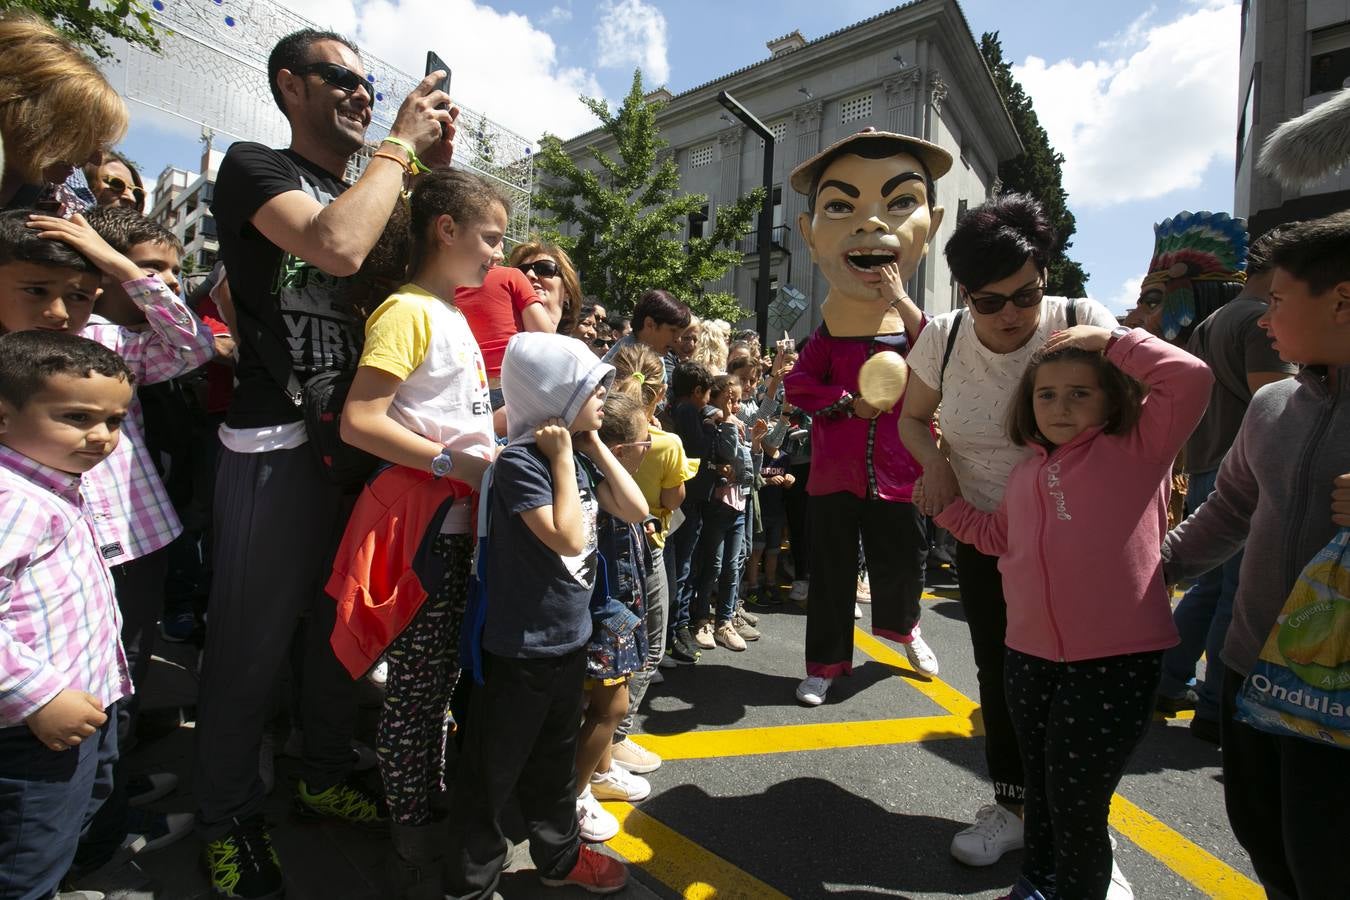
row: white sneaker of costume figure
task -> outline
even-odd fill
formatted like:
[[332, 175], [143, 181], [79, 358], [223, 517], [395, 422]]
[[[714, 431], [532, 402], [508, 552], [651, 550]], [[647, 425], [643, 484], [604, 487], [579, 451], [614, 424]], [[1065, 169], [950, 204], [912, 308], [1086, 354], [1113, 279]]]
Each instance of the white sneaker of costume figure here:
[[[932, 649], [923, 639], [919, 627], [914, 627], [912, 634], [912, 640], [902, 645], [908, 661], [915, 672], [930, 677], [936, 676], [939, 671], [939, 663]], [[823, 703], [833, 679], [820, 676], [809, 676], [797, 686], [796, 696], [799, 701], [808, 706], [818, 706]]]

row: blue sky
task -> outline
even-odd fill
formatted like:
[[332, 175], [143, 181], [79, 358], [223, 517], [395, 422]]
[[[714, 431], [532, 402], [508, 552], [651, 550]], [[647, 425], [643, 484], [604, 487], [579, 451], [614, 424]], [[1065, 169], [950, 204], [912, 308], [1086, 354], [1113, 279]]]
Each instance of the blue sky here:
[[[1232, 210], [1238, 38], [1237, 0], [1099, 3], [1063, 0], [967, 0], [961, 4], [975, 34], [996, 29], [1058, 150], [1065, 154], [1066, 184], [1079, 225], [1071, 253], [1090, 273], [1089, 294], [1121, 311], [1131, 299], [1151, 255], [1153, 223], [1184, 209]], [[676, 93], [766, 57], [765, 41], [797, 28], [809, 41], [895, 5], [857, 0], [782, 0], [776, 4], [649, 0], [292, 0], [287, 4], [310, 18], [356, 37], [364, 46], [409, 71], [417, 71], [429, 45], [455, 67], [455, 97], [533, 138], [546, 129], [566, 136], [586, 129], [592, 121], [574, 98], [580, 93], [617, 99], [625, 94], [635, 66], [641, 66], [652, 88], [663, 82]], [[151, 181], [166, 164], [195, 169], [200, 152], [194, 129], [132, 104], [133, 130], [121, 146]]]

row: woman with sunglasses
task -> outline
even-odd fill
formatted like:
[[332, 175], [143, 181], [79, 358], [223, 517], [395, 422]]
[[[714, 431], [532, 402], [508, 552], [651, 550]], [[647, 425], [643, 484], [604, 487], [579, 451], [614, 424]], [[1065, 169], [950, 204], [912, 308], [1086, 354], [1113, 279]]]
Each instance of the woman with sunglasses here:
[[571, 332], [576, 320], [576, 311], [583, 296], [577, 272], [566, 252], [556, 245], [537, 240], [515, 245], [507, 264], [524, 273], [529, 280], [547, 316], [550, 327], [531, 327], [525, 330], [545, 330], [567, 335]]
[[119, 206], [143, 213], [146, 195], [141, 175], [127, 158], [118, 153], [109, 151], [103, 154], [102, 162], [84, 166], [84, 174], [98, 206]]
[[[998, 508], [1011, 471], [1029, 452], [1011, 441], [1005, 425], [1014, 390], [1033, 355], [1056, 332], [1077, 324], [1116, 329], [1116, 318], [1095, 301], [1045, 296], [1048, 261], [1059, 244], [1041, 205], [1028, 195], [1012, 194], [993, 199], [962, 217], [944, 251], [966, 307], [935, 318], [920, 335], [908, 358], [911, 373], [899, 424], [901, 441], [924, 469], [915, 487], [914, 502], [925, 516], [937, 515], [958, 493], [982, 511]], [[994, 803], [979, 808], [974, 824], [954, 836], [951, 854], [966, 865], [993, 865], [1005, 852], [1022, 847], [1023, 769], [1004, 693], [1004, 649], [1006, 610], [998, 559], [959, 543], [956, 555], [961, 601], [971, 633], [986, 735], [986, 758], [994, 788]], [[941, 450], [930, 427], [941, 405]]]

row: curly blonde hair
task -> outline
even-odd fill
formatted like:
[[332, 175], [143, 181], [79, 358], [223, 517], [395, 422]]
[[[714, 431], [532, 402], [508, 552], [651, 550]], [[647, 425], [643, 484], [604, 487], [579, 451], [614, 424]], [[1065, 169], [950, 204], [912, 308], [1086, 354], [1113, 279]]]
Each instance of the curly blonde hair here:
[[78, 168], [122, 138], [128, 128], [128, 111], [123, 101], [97, 67], [76, 46], [36, 15], [11, 10], [0, 16], [0, 132], [5, 146], [7, 163], [26, 183], [40, 182], [44, 168], [64, 163]]
[[728, 353], [728, 339], [730, 335], [730, 325], [722, 320], [704, 320], [701, 325], [696, 348], [691, 358], [703, 365], [714, 375], [725, 373]]

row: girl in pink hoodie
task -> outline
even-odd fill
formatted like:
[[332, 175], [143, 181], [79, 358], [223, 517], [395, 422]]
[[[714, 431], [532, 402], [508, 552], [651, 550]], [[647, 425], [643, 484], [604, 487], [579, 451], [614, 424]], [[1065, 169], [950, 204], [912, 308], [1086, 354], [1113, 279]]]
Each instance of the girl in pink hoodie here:
[[1213, 378], [1204, 362], [1142, 330], [1108, 329], [1083, 325], [1055, 334], [1029, 365], [1015, 394], [1008, 425], [1012, 442], [1031, 448], [1033, 455], [1013, 470], [1003, 502], [994, 513], [981, 512], [958, 497], [935, 520], [961, 540], [999, 558], [1008, 608], [1006, 691], [1025, 771], [1025, 856], [1012, 898], [1105, 897], [1115, 881], [1121, 894], [1129, 887], [1114, 865], [1107, 825], [1110, 801], [1130, 756], [1147, 729], [1160, 676], [1162, 651], [1177, 643], [1160, 557], [1173, 460], [1204, 412]]

